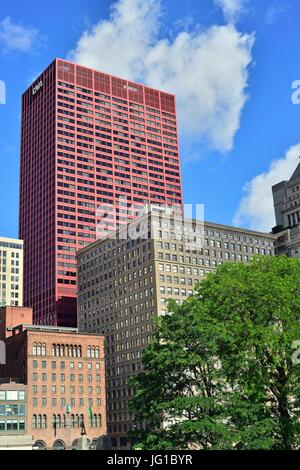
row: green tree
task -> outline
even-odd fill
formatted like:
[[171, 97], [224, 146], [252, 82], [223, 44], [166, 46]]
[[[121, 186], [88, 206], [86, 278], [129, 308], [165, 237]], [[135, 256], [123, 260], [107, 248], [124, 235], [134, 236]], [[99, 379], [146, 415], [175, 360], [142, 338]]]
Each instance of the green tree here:
[[169, 313], [158, 319], [153, 341], [143, 353], [143, 371], [131, 381], [134, 397], [129, 405], [136, 422], [143, 423], [144, 431], [139, 431], [138, 447], [146, 449], [185, 449], [191, 446], [204, 449], [298, 449], [300, 445], [300, 366], [293, 361], [293, 343], [300, 339], [300, 261], [283, 257], [256, 257], [248, 264], [225, 264], [199, 284], [196, 294], [180, 306], [173, 302], [169, 302]]

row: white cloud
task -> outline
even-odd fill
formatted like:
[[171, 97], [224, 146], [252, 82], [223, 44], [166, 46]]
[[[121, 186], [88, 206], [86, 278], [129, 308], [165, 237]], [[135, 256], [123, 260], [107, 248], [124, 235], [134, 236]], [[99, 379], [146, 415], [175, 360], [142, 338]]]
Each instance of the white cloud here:
[[269, 231], [276, 225], [273, 205], [272, 186], [284, 180], [290, 179], [299, 162], [300, 150], [300, 143], [291, 147], [287, 152], [283, 158], [273, 161], [267, 171], [258, 175], [245, 185], [245, 195], [242, 199], [234, 220], [234, 224], [239, 225], [246, 226], [252, 229], [265, 231]]
[[214, 0], [217, 6], [219, 6], [223, 11], [225, 17], [228, 22], [234, 23], [244, 11], [245, 9], [245, 4], [246, 4], [248, 0]]
[[161, 5], [159, 0], [119, 0], [112, 8], [109, 20], [102, 20], [91, 29], [83, 34], [69, 58], [78, 63], [133, 80], [145, 82], [149, 85], [176, 94], [179, 113], [181, 132], [194, 142], [205, 144], [215, 150], [225, 152], [232, 149], [235, 135], [240, 125], [240, 115], [247, 99], [248, 69], [252, 61], [252, 48], [254, 41], [254, 35], [240, 33], [233, 25], [214, 26], [204, 29], [192, 28], [188, 31], [180, 31], [174, 39], [160, 38]]
[[26, 52], [32, 49], [33, 44], [36, 40], [38, 38], [39, 32], [38, 30], [31, 27], [27, 27], [20, 23], [14, 23], [9, 16], [4, 19], [5, 20], [0, 21], [0, 43], [2, 51], [6, 53], [19, 51]]

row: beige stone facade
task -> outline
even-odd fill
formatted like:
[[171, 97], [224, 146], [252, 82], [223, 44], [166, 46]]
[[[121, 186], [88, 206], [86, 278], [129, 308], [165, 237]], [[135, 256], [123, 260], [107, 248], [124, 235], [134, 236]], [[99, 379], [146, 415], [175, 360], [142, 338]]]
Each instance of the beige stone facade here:
[[[78, 255], [78, 323], [80, 332], [91, 332], [106, 335], [107, 400], [108, 432], [114, 439], [114, 446], [124, 448], [128, 445], [126, 433], [133, 430], [135, 425], [128, 414], [128, 400], [131, 395], [126, 381], [141, 370], [141, 354], [143, 349], [150, 342], [153, 329], [153, 317], [164, 314], [167, 307], [167, 300], [171, 298], [180, 303], [192, 295], [198, 282], [224, 262], [246, 262], [256, 254], [270, 256], [274, 254], [274, 236], [211, 223], [202, 224], [191, 220], [182, 221], [179, 216], [150, 212], [150, 214], [132, 223], [130, 233], [120, 232], [117, 238], [101, 240], [80, 251]], [[141, 238], [129, 238], [135, 234], [141, 234]]]
[[295, 258], [300, 258], [300, 163], [299, 163], [289, 181], [283, 181], [272, 187], [276, 222], [276, 226], [273, 230], [277, 235], [277, 239], [275, 243], [275, 255], [286, 255]]

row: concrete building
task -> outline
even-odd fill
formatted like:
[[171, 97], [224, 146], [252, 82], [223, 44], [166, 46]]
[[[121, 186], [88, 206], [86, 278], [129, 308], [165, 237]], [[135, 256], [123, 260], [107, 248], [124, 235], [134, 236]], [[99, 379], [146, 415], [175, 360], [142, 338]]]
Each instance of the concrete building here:
[[0, 450], [33, 450], [34, 443], [33, 436], [27, 433], [27, 385], [7, 381], [7, 382], [0, 380]]
[[203, 225], [198, 222], [181, 218], [176, 215], [171, 215], [160, 209], [152, 209], [150, 213], [130, 224], [130, 229], [120, 231], [114, 239], [110, 238], [97, 241], [78, 252], [78, 322], [80, 331], [106, 335], [107, 408], [108, 432], [113, 437], [114, 447], [125, 448], [129, 445], [125, 434], [134, 429], [134, 424], [128, 413], [128, 400], [131, 396], [126, 380], [141, 370], [141, 352], [151, 342], [153, 316], [165, 314], [167, 301], [170, 297], [180, 303], [192, 295], [198, 282], [224, 262], [246, 262], [257, 253], [271, 257], [274, 253], [273, 243], [275, 236], [207, 222]]
[[277, 226], [272, 231], [277, 234], [277, 239], [275, 243], [275, 253], [278, 255], [285, 254], [292, 257], [300, 258], [300, 162], [289, 181], [283, 181], [272, 187], [276, 222]]
[[27, 400], [25, 422], [26, 433], [33, 436], [35, 447], [42, 448], [67, 449], [74, 448], [83, 435], [91, 441], [106, 434], [106, 407], [105, 382], [104, 340], [103, 336], [92, 334], [79, 334], [77, 330], [70, 328], [46, 327], [27, 325], [12, 327], [11, 336], [5, 339], [6, 351], [6, 365], [0, 366], [0, 377], [13, 378], [27, 390]]
[[7, 306], [23, 306], [23, 241], [21, 240], [0, 237], [0, 307]]
[[182, 199], [180, 164], [175, 96], [58, 59], [50, 65], [25, 92], [22, 99], [21, 165], [20, 186], [20, 212], [19, 216], [20, 236], [24, 241], [24, 306], [33, 307], [33, 323], [76, 327], [76, 251], [97, 239], [97, 230], [115, 230], [117, 226], [127, 223], [127, 216], [120, 201], [126, 198], [131, 218], [135, 218], [137, 210], [145, 204], [177, 205], [181, 211]]

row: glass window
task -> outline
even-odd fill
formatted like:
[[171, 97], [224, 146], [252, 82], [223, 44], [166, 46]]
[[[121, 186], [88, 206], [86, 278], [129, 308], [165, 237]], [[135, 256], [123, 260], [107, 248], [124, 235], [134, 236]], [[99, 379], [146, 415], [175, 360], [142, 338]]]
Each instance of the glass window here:
[[16, 401], [18, 400], [18, 391], [7, 391], [6, 396], [7, 400]]
[[7, 431], [19, 430], [18, 429], [18, 421], [16, 420], [11, 420], [6, 422], [6, 427]]
[[19, 430], [25, 430], [25, 421], [23, 420], [19, 420]]
[[6, 412], [7, 416], [18, 415], [18, 405], [7, 405], [6, 408]]

